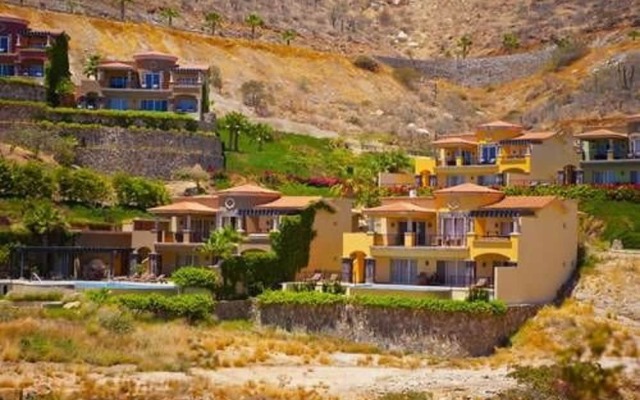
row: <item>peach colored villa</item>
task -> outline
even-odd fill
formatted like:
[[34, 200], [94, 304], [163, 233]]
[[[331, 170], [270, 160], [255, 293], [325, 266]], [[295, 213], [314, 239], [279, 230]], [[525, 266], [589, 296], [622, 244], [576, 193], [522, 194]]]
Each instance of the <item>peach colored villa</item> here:
[[203, 115], [202, 104], [205, 87], [208, 83], [208, 77], [209, 67], [200, 65], [189, 65], [178, 63], [178, 58], [172, 55], [156, 52], [141, 52], [133, 55], [133, 59], [124, 61], [118, 60], [103, 61], [98, 67], [96, 80], [86, 79], [82, 81], [79, 90], [79, 102], [83, 107], [92, 109], [135, 110], [146, 111], [169, 111], [189, 114], [198, 120]]
[[384, 198], [381, 206], [362, 210], [368, 221], [368, 232], [348, 233], [343, 234], [343, 281], [352, 283], [349, 293], [408, 293], [449, 298], [466, 298], [470, 287], [479, 286], [488, 289], [492, 296], [511, 304], [522, 303], [544, 303], [552, 301], [561, 287], [575, 270], [577, 262], [577, 206], [575, 202], [554, 197], [509, 197], [500, 191], [469, 183], [439, 190], [431, 197]]

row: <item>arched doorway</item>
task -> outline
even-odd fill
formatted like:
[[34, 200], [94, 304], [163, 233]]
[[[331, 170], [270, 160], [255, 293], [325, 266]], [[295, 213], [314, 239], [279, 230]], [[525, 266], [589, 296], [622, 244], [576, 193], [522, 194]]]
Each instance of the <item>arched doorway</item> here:
[[503, 255], [490, 253], [480, 255], [475, 258], [474, 284], [482, 286], [493, 286], [495, 281], [495, 268], [504, 266], [510, 263], [510, 258]]

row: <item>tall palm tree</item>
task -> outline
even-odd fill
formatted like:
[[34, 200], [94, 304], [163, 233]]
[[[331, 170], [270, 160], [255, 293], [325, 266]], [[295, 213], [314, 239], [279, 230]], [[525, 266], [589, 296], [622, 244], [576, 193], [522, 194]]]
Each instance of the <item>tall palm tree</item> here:
[[87, 57], [84, 64], [83, 69], [83, 74], [88, 78], [92, 77], [97, 78], [97, 70], [100, 63], [101, 63], [102, 57], [101, 55], [96, 53], [97, 54], [92, 54]]
[[273, 127], [263, 123], [259, 123], [252, 126], [249, 133], [249, 138], [253, 141], [257, 142], [258, 146], [258, 151], [262, 151], [264, 143], [273, 140]]
[[120, 18], [123, 22], [125, 20], [125, 16], [126, 8], [127, 4], [133, 4], [134, 2], [134, 0], [117, 0], [118, 5], [119, 3], [120, 9]]
[[290, 45], [291, 41], [295, 39], [297, 37], [297, 33], [295, 30], [291, 29], [288, 29], [282, 33], [282, 36], [283, 42], [284, 40], [287, 45]]
[[466, 34], [459, 38], [457, 45], [460, 49], [460, 53], [463, 59], [466, 58], [469, 52], [471, 47], [473, 44], [473, 42], [470, 35]]
[[55, 208], [51, 202], [43, 201], [28, 205], [23, 218], [23, 223], [26, 229], [32, 233], [41, 237], [43, 247], [47, 246], [52, 235], [56, 233], [66, 232], [68, 225], [63, 215]]
[[172, 26], [173, 19], [178, 17], [179, 19], [180, 15], [179, 11], [174, 8], [168, 7], [164, 7], [160, 12], [160, 17], [166, 21], [168, 25], [168, 26]]
[[252, 13], [246, 17], [245, 22], [250, 26], [251, 30], [251, 38], [255, 40], [255, 33], [257, 28], [262, 27], [264, 26], [264, 22], [262, 18], [257, 14], [256, 13]]
[[211, 35], [215, 35], [216, 30], [221, 24], [223, 20], [223, 16], [219, 13], [214, 11], [215, 12], [210, 12], [205, 15], [205, 22], [208, 27], [209, 27]]
[[239, 136], [249, 130], [251, 125], [247, 117], [241, 113], [237, 112], [232, 112], [222, 117], [218, 125], [220, 130], [228, 132], [229, 142], [229, 150], [234, 151], [239, 151]]
[[214, 263], [215, 261], [222, 262], [230, 258], [237, 253], [238, 244], [242, 242], [242, 235], [231, 226], [227, 226], [213, 231], [205, 243], [197, 250], [202, 254], [210, 258]]

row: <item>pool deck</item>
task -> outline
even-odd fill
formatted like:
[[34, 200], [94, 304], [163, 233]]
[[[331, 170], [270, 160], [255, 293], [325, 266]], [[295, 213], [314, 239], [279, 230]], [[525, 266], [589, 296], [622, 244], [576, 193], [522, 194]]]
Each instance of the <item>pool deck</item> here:
[[37, 288], [54, 288], [78, 290], [107, 288], [108, 289], [121, 289], [125, 290], [129, 289], [148, 290], [174, 290], [178, 287], [171, 282], [165, 283], [142, 282], [134, 281], [110, 281], [56, 280], [46, 280], [38, 281], [22, 279], [13, 279], [15, 280], [1, 279], [0, 285], [15, 286], [25, 286]]

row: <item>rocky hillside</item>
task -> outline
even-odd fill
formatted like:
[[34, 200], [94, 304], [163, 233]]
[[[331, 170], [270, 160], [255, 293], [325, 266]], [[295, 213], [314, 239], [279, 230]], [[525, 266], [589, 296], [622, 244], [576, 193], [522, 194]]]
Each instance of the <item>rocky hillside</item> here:
[[[299, 33], [298, 43], [321, 50], [350, 52], [371, 51], [377, 54], [402, 53], [409, 51], [417, 57], [429, 57], [441, 55], [454, 55], [459, 50], [455, 43], [462, 35], [469, 34], [473, 40], [471, 55], [500, 53], [503, 35], [510, 33], [519, 39], [523, 48], [531, 48], [547, 42], [553, 38], [574, 35], [594, 37], [619, 29], [640, 25], [640, 19], [635, 11], [640, 4], [640, 0], [616, 0], [614, 4], [606, 0], [586, 0], [578, 2], [569, 0], [314, 0], [164, 0], [149, 2], [135, 0], [127, 5], [126, 18], [163, 25], [167, 22], [162, 16], [161, 9], [173, 8], [181, 14], [172, 21], [174, 26], [194, 31], [205, 31], [204, 14], [214, 11], [224, 16], [225, 21], [218, 34], [228, 37], [250, 37], [250, 31], [243, 22], [248, 13], [257, 13], [265, 20], [266, 28], [260, 34], [262, 40], [281, 41], [281, 32], [291, 28]], [[120, 9], [116, 0], [8, 0], [12, 3], [120, 19]]]

